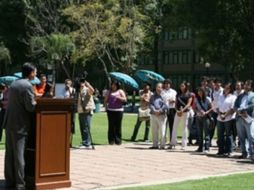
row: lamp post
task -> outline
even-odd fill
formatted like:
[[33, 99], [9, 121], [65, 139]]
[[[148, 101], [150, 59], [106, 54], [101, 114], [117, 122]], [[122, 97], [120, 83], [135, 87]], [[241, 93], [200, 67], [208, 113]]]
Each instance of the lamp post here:
[[208, 62], [205, 63], [206, 73], [207, 77], [209, 74], [209, 70], [211, 66], [212, 65]]

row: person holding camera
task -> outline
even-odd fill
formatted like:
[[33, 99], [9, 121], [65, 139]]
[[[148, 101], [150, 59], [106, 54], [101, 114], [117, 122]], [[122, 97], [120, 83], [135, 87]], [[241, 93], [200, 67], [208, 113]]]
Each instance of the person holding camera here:
[[107, 95], [104, 100], [106, 107], [108, 119], [108, 141], [110, 145], [116, 144], [117, 145], [121, 145], [122, 141], [122, 124], [123, 112], [124, 110], [123, 105], [127, 100], [125, 93], [121, 88], [120, 82], [114, 80], [111, 84], [111, 89], [109, 90]]
[[77, 113], [78, 111], [80, 129], [82, 141], [80, 148], [83, 148], [88, 149], [92, 148], [91, 143], [91, 136], [90, 132], [91, 128], [91, 121], [93, 113], [93, 111], [95, 108], [95, 104], [93, 98], [94, 89], [91, 84], [84, 79], [80, 79], [80, 88], [78, 92], [77, 93], [77, 100], [78, 98], [77, 105]]

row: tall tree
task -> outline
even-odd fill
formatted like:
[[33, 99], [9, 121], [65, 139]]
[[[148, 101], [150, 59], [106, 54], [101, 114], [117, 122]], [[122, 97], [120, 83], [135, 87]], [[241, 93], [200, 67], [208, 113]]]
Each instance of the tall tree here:
[[142, 47], [145, 35], [145, 31], [142, 24], [146, 18], [146, 17], [139, 12], [138, 7], [130, 1], [100, 0], [88, 1], [78, 6], [72, 6], [67, 8], [63, 13], [69, 17], [69, 21], [75, 25], [75, 29], [72, 33], [76, 41], [78, 53], [77, 52], [77, 57], [87, 61], [94, 59], [98, 59], [101, 63], [105, 72], [109, 80], [108, 70], [123, 70], [126, 72], [131, 73], [136, 59], [137, 53]]
[[0, 75], [5, 75], [7, 72], [7, 65], [10, 64], [11, 64], [11, 60], [10, 53], [9, 49], [4, 46], [3, 42], [0, 41]]
[[0, 35], [5, 45], [9, 50], [12, 58], [13, 64], [22, 64], [26, 59], [26, 52], [27, 48], [26, 45], [21, 40], [26, 38], [25, 20], [26, 10], [25, 4], [23, 0], [1, 0], [0, 3]]

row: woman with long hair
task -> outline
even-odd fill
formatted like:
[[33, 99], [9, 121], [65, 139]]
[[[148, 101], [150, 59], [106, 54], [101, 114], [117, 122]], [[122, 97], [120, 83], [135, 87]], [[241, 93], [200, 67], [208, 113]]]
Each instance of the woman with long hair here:
[[[195, 108], [196, 114], [196, 122], [198, 133], [198, 142], [199, 146], [197, 150], [195, 151], [199, 152], [203, 152], [203, 149], [206, 153], [209, 151], [210, 143], [210, 132], [209, 128], [212, 121], [212, 117], [210, 115], [211, 110], [212, 112], [212, 108], [211, 99], [207, 97], [207, 94], [204, 88], [200, 87], [202, 88], [198, 88], [197, 93], [195, 104], [196, 104]], [[204, 134], [205, 136], [205, 144], [204, 141]]]
[[182, 122], [183, 122], [183, 126], [182, 145], [182, 150], [184, 150], [187, 145], [188, 127], [189, 113], [192, 101], [192, 96], [190, 92], [189, 91], [189, 84], [185, 81], [184, 81], [180, 84], [180, 88], [177, 94], [176, 99], [176, 114], [174, 120], [173, 128], [172, 137], [170, 144], [169, 149], [171, 149], [176, 146], [177, 142], [177, 129]]

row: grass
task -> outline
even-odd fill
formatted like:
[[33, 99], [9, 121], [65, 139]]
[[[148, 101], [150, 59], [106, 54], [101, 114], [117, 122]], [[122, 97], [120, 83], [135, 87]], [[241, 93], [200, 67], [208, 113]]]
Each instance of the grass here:
[[[103, 145], [108, 144], [107, 135], [108, 124], [107, 121], [107, 116], [105, 112], [101, 112], [99, 113], [95, 113], [92, 118], [91, 129], [92, 138], [95, 145]], [[130, 114], [124, 113], [122, 125], [122, 133], [123, 143], [128, 142], [132, 134], [134, 126], [136, 122], [137, 116], [136, 114]], [[73, 137], [73, 146], [79, 146], [81, 142], [81, 136], [80, 132], [79, 127], [78, 115], [76, 113], [76, 120], [75, 133]], [[139, 135], [138, 133], [137, 139], [143, 139], [144, 133], [144, 122], [143, 122], [140, 128]], [[0, 149], [4, 149], [5, 136], [3, 132], [3, 138], [1, 143], [0, 144]], [[150, 135], [151, 137], [151, 132]]]
[[[92, 118], [91, 129], [91, 133], [94, 145], [99, 145], [108, 144], [107, 135], [108, 125], [107, 120], [107, 116], [105, 112], [101, 112], [99, 113], [95, 113]], [[122, 128], [123, 142], [125, 142], [129, 140], [132, 134], [133, 129], [136, 121], [136, 114], [124, 114], [123, 119]], [[73, 145], [76, 146], [80, 145], [81, 139], [81, 137], [79, 128], [78, 115], [76, 115], [76, 123], [75, 134], [73, 138]], [[143, 137], [144, 129], [143, 131], [141, 126], [140, 132], [138, 136], [138, 138], [142, 138]]]
[[248, 190], [252, 190], [254, 187], [253, 178], [254, 180], [254, 173], [248, 173], [246, 174], [238, 174], [220, 177], [214, 177], [206, 179], [198, 180], [194, 180], [176, 183], [171, 184], [167, 184], [152, 186], [140, 187], [128, 188], [120, 189], [123, 190], [237, 190], [241, 189]]
[[[91, 133], [94, 145], [103, 145], [108, 144], [107, 135], [108, 125], [107, 120], [107, 116], [105, 112], [101, 112], [99, 113], [95, 113], [92, 118], [91, 129]], [[122, 135], [123, 143], [128, 142], [131, 137], [137, 118], [137, 114], [132, 114], [124, 113], [122, 124]], [[81, 142], [81, 137], [79, 127], [78, 115], [76, 114], [75, 134], [73, 136], [73, 146], [79, 146]], [[145, 121], [144, 123], [143, 121], [136, 140], [142, 140], [144, 136]], [[4, 149], [5, 136], [3, 133], [3, 139], [1, 143], [0, 144], [0, 149]], [[182, 127], [178, 127], [178, 137], [182, 137]], [[151, 140], [151, 132], [152, 130], [150, 129], [149, 139]]]

